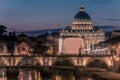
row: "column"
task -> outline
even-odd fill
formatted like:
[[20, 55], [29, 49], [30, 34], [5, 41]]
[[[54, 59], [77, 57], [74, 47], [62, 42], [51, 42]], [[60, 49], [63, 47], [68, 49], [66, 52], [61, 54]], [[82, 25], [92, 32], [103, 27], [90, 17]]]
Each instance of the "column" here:
[[59, 45], [58, 43], [59, 50], [59, 54], [61, 54], [63, 52], [62, 47], [63, 49], [62, 43], [63, 45], [62, 38], [59, 38]]
[[64, 38], [62, 38], [62, 54], [65, 53], [64, 41]]

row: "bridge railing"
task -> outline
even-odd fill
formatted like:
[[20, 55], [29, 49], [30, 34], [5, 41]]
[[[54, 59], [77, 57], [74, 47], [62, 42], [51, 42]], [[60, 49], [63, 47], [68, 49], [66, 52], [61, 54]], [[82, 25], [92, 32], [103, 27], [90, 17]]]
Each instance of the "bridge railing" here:
[[20, 54], [16, 55], [12, 54], [14, 55], [8, 55], [4, 54], [5, 55], [1, 54], [3, 55], [0, 55], [0, 57], [100, 57], [113, 56], [112, 54], [101, 54], [103, 55], [97, 54], [79, 54], [69, 55], [62, 53], [63, 54], [55, 55], [48, 55], [34, 54], [30, 54], [22, 55]]
[[92, 50], [90, 49], [86, 49], [84, 50], [84, 54], [93, 55], [112, 55], [112, 54], [108, 48], [103, 48], [101, 49], [96, 49]]
[[55, 57], [64, 56], [68, 57], [72, 56], [70, 57], [74, 56], [78, 57], [76, 56], [82, 56], [80, 57], [85, 56], [92, 56], [90, 57], [95, 56], [112, 56], [113, 54], [111, 51], [106, 48], [102, 48], [104, 49], [97, 49], [93, 50], [87, 49], [84, 50], [84, 53], [68, 54], [66, 53], [58, 53], [60, 54], [56, 53], [55, 55], [55, 53], [52, 55], [44, 54], [36, 53], [38, 54], [31, 53], [25, 54], [11, 53], [13, 54], [9, 53], [0, 53], [0, 56], [15, 56], [13, 57], [17, 56], [15, 57], [20, 56], [22, 57], [23, 56], [34, 56], [32, 57], [37, 56], [44, 56], [42, 57], [47, 56], [54, 56], [52, 57], [57, 56]]

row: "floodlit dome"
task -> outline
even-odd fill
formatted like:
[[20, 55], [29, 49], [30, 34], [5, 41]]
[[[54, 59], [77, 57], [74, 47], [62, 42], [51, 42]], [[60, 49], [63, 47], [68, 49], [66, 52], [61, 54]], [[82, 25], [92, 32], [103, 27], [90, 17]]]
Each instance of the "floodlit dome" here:
[[85, 12], [84, 7], [85, 6], [81, 6], [80, 9], [80, 11], [75, 15], [74, 20], [91, 20], [90, 16]]
[[92, 30], [93, 28], [91, 19], [89, 15], [85, 12], [84, 7], [85, 6], [81, 5], [80, 10], [75, 16], [73, 20], [72, 26], [72, 30]]

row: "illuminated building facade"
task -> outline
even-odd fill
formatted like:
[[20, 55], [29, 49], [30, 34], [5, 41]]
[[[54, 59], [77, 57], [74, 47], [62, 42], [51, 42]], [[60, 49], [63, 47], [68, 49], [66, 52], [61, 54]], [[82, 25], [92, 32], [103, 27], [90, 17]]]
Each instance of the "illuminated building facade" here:
[[[62, 38], [63, 44], [63, 48], [64, 46], [64, 39], [67, 38], [71, 37], [72, 38], [78, 37], [82, 39], [83, 39], [84, 43], [82, 41], [81, 44], [84, 45], [84, 50], [89, 50], [96, 49], [99, 42], [101, 42], [105, 40], [105, 34], [100, 28], [99, 30], [97, 26], [93, 26], [90, 16], [85, 12], [84, 6], [82, 6], [81, 5], [80, 10], [75, 16], [72, 23], [72, 26], [69, 26], [69, 25], [64, 29], [60, 32], [60, 37]], [[81, 49], [83, 49], [82, 47]]]

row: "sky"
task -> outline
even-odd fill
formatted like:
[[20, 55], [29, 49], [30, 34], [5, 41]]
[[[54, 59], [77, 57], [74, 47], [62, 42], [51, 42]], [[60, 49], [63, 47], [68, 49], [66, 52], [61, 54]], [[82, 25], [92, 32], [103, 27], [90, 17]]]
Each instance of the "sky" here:
[[120, 0], [0, 0], [0, 25], [5, 25], [8, 29], [9, 30], [23, 31], [38, 30], [47, 29], [62, 28], [66, 26], [67, 24], [71, 25], [74, 17], [77, 12], [78, 14], [80, 7], [80, 5], [84, 5], [86, 12], [90, 15], [93, 22], [93, 24], [98, 25], [114, 26], [117, 28], [119, 28], [120, 24]]

